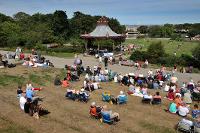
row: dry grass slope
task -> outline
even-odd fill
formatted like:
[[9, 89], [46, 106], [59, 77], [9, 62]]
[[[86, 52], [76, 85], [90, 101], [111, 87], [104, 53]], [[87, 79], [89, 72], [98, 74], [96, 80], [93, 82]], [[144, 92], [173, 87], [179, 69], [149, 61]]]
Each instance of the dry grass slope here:
[[[180, 117], [166, 113], [164, 110], [167, 106], [170, 103], [164, 99], [163, 104], [159, 106], [143, 105], [140, 98], [132, 96], [129, 96], [127, 105], [108, 105], [108, 107], [115, 111], [119, 113], [121, 117], [121, 121], [116, 125], [109, 125], [102, 123], [96, 119], [92, 119], [89, 115], [89, 107], [91, 101], [96, 101], [97, 104], [101, 105], [108, 104], [106, 103], [102, 102], [101, 97], [102, 92], [106, 90], [117, 96], [120, 90], [127, 91], [128, 87], [119, 86], [113, 82], [107, 83], [101, 83], [103, 89], [92, 92], [90, 102], [87, 103], [75, 102], [64, 98], [65, 92], [67, 90], [60, 87], [55, 87], [52, 83], [53, 79], [57, 74], [61, 74], [64, 70], [56, 69], [42, 69], [38, 68], [30, 69], [21, 66], [11, 69], [0, 69], [0, 106], [1, 104], [0, 113], [0, 132], [3, 133], [72, 133], [96, 133], [100, 132], [111, 133], [175, 133], [174, 125], [179, 121]], [[36, 120], [24, 113], [20, 110], [18, 101], [16, 97], [16, 93], [17, 85], [21, 84], [25, 87], [25, 83], [30, 80], [31, 80], [34, 87], [43, 86], [45, 89], [37, 93], [37, 95], [44, 98], [42, 105], [50, 111], [51, 113]], [[83, 79], [79, 82], [75, 82], [71, 83], [71, 86], [79, 90], [82, 85]], [[152, 95], [155, 92], [151, 91]]]

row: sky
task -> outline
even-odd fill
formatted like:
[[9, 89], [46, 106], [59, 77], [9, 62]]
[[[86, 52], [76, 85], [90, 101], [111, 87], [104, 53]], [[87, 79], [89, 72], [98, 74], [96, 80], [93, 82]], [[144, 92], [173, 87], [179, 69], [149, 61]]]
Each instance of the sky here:
[[0, 13], [2, 13], [11, 16], [16, 13], [21, 11], [29, 14], [40, 13], [52, 13], [56, 10], [61, 10], [65, 11], [70, 19], [73, 15], [73, 12], [80, 11], [86, 14], [112, 17], [118, 19], [121, 24], [126, 24], [130, 25], [137, 24], [135, 25], [154, 24], [161, 24], [170, 23], [174, 24], [181, 23], [200, 23], [200, 0], [0, 0]]

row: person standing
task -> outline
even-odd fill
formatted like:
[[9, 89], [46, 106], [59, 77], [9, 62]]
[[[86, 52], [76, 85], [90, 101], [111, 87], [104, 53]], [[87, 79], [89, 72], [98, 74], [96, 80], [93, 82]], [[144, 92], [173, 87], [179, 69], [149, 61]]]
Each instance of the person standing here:
[[102, 57], [100, 55], [99, 60], [99, 64], [103, 63], [102, 62]]
[[119, 64], [120, 66], [123, 59], [121, 55], [120, 55], [119, 60]]
[[104, 59], [105, 67], [109, 66], [108, 65], [108, 57], [106, 55]]

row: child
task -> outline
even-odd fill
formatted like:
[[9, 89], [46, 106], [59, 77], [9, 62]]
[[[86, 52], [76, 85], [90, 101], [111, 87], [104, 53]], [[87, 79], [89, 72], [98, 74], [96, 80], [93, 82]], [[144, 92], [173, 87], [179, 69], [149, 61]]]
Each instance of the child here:
[[21, 86], [18, 86], [17, 93], [17, 98], [20, 98], [22, 94], [23, 93], [22, 88]]

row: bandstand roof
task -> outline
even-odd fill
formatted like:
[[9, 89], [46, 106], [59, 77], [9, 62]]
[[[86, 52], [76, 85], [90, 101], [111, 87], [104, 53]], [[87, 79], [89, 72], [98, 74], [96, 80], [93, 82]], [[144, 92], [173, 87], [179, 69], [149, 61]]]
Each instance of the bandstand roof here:
[[102, 17], [97, 21], [97, 25], [95, 29], [90, 33], [88, 34], [84, 34], [80, 36], [83, 38], [87, 38], [85, 39], [89, 38], [87, 39], [94, 38], [111, 38], [109, 39], [118, 38], [125, 38], [125, 35], [123, 34], [118, 34], [113, 31], [112, 30], [109, 26], [106, 17]]

